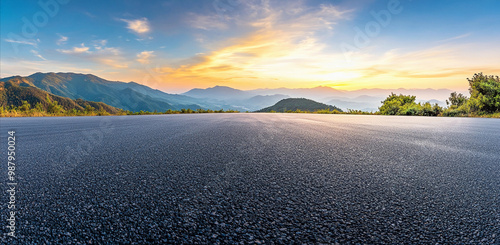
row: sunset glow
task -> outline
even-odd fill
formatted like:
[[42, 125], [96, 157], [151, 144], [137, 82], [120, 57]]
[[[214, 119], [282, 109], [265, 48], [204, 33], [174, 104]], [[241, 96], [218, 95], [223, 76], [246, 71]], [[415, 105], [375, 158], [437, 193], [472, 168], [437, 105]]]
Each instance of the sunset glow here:
[[153, 1], [131, 3], [119, 1], [69, 1], [65, 4], [48, 0], [46, 5], [41, 4], [26, 6], [16, 1], [2, 1], [1, 27], [1, 77], [16, 75], [28, 75], [35, 72], [70, 72], [91, 73], [110, 80], [133, 81], [169, 92], [183, 92], [193, 88], [204, 88], [222, 85], [241, 89], [274, 88], [282, 87], [299, 88], [326, 86], [347, 90], [366, 88], [445, 88], [465, 91], [468, 85], [466, 79], [475, 73], [500, 74], [500, 34], [500, 17], [497, 12], [500, 6], [499, 1], [457, 1], [452, 4], [442, 1], [414, 1], [404, 0], [370, 1], [366, 0], [348, 1], [315, 0], [311, 1], [267, 1], [263, 0], [241, 1], [216, 0], [192, 1]]

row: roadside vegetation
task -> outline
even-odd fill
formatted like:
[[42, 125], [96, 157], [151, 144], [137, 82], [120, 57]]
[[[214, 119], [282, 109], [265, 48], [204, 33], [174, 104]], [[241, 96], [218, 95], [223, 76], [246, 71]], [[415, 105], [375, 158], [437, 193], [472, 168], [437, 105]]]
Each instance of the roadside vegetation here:
[[450, 96], [446, 102], [448, 106], [444, 108], [436, 104], [432, 105], [429, 103], [415, 103], [416, 97], [409, 95], [401, 95], [392, 94], [384, 100], [382, 105], [379, 109], [380, 115], [415, 115], [422, 116], [473, 117], [500, 117], [500, 81], [498, 76], [486, 75], [479, 73], [468, 79], [469, 85], [470, 98], [460, 93], [454, 92], [450, 94]]
[[107, 111], [102, 107], [96, 108], [90, 105], [86, 105], [86, 106], [83, 110], [74, 108], [72, 109], [65, 110], [63, 106], [58, 103], [58, 101], [52, 100], [48, 94], [44, 102], [37, 102], [34, 106], [27, 101], [22, 101], [22, 105], [18, 106], [11, 105], [9, 106], [0, 106], [0, 117], [35, 117], [58, 116], [102, 116], [116, 114], [120, 114], [122, 111], [111, 113]]
[[63, 106], [58, 103], [58, 101], [52, 100], [48, 95], [44, 103], [38, 102], [33, 106], [27, 101], [22, 101], [22, 105], [18, 106], [11, 105], [9, 106], [0, 106], [0, 117], [39, 117], [62, 116], [98, 116], [121, 115], [149, 115], [172, 114], [182, 114], [205, 113], [236, 113], [240, 111], [228, 110], [207, 110], [199, 109], [195, 110], [189, 109], [173, 110], [169, 110], [162, 112], [149, 112], [145, 111], [135, 112], [120, 110], [109, 112], [99, 105], [95, 107], [88, 105], [83, 109], [78, 109], [74, 108], [65, 110]]
[[383, 104], [379, 109], [379, 113], [382, 115], [407, 115], [430, 116], [438, 116], [443, 112], [443, 108], [436, 104], [432, 105], [429, 103], [415, 103], [416, 96], [406, 95], [397, 95], [393, 93], [382, 102]]

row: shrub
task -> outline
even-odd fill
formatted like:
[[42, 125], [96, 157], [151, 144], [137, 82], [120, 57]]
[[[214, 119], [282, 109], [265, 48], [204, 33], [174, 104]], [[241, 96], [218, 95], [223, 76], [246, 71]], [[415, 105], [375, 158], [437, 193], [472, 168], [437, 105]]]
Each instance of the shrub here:
[[480, 73], [475, 75], [470, 79], [468, 79], [469, 85], [469, 91], [471, 95], [469, 102], [469, 108], [474, 112], [480, 112], [491, 113], [500, 112], [500, 80], [498, 76], [490, 76]]

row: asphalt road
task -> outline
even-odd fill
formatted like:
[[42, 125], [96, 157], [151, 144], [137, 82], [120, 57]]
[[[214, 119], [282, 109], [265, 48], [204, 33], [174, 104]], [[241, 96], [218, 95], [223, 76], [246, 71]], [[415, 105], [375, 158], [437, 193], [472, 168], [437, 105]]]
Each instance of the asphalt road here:
[[[0, 136], [2, 140], [0, 179], [7, 180], [7, 130], [16, 130], [16, 240], [3, 233], [2, 244], [104, 244], [181, 243], [192, 244], [241, 243], [286, 244], [349, 243], [500, 244], [500, 119], [442, 118], [296, 114], [244, 114], [224, 114], [51, 118], [2, 118]], [[2, 199], [1, 226], [7, 234], [9, 193], [4, 182]]]

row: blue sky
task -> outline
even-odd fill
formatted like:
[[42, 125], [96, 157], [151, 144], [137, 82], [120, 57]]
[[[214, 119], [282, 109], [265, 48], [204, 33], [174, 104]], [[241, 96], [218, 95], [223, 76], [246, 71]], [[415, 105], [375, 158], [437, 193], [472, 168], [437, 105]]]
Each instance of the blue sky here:
[[329, 86], [339, 89], [351, 90], [365, 88], [446, 88], [464, 91], [468, 85], [466, 79], [476, 72], [500, 75], [500, 33], [500, 1], [488, 0], [477, 1], [385, 0], [309, 0], [246, 0], [95, 1], [59, 0], [23, 1], [1, 0], [0, 76], [27, 75], [40, 71], [91, 73], [110, 80], [134, 81], [169, 92], [182, 92], [195, 87], [205, 88], [217, 85], [224, 85], [242, 89], [286, 87], [294, 88], [301, 87]]

